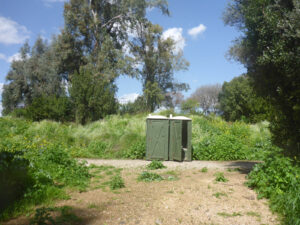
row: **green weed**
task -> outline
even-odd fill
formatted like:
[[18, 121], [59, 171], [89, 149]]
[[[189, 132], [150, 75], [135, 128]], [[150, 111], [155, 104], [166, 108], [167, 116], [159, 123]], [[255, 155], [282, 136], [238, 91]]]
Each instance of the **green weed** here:
[[222, 196], [227, 197], [228, 195], [226, 193], [222, 192], [217, 192], [212, 195], [216, 197], [216, 198], [220, 198]]
[[109, 183], [109, 186], [111, 190], [113, 190], [120, 189], [125, 187], [125, 185], [124, 181], [120, 175], [116, 175], [112, 177]]
[[207, 167], [203, 167], [200, 171], [203, 173], [209, 172], [208, 171]]
[[227, 218], [230, 217], [242, 216], [243, 215], [239, 212], [233, 212], [232, 214], [224, 212], [219, 212], [221, 213], [217, 213], [217, 215]]
[[157, 161], [155, 160], [153, 161], [149, 164], [148, 164], [146, 168], [150, 170], [154, 170], [166, 168], [166, 165], [165, 167], [161, 161]]
[[151, 182], [155, 181], [159, 181], [163, 180], [163, 177], [160, 175], [155, 173], [151, 173], [147, 171], [143, 171], [140, 175], [139, 174], [138, 181]]
[[227, 182], [228, 180], [229, 179], [225, 178], [224, 173], [220, 172], [218, 172], [214, 174], [216, 178], [215, 177], [215, 181], [220, 182]]

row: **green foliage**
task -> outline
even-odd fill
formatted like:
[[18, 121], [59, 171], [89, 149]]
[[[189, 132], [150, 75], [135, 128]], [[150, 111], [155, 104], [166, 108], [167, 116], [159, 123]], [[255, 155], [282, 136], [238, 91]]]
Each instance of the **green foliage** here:
[[39, 98], [43, 96], [52, 96], [61, 97], [65, 96], [65, 91], [61, 77], [57, 75], [58, 70], [57, 65], [57, 60], [53, 46], [49, 45], [40, 37], [38, 37], [32, 49], [27, 42], [21, 47], [20, 52], [21, 57], [20, 60], [13, 61], [10, 67], [10, 69], [6, 77], [7, 83], [3, 87], [2, 99], [3, 109], [3, 115], [6, 115], [14, 111], [15, 109], [20, 108], [20, 105], [24, 106], [25, 108], [30, 105], [35, 98]]
[[151, 182], [156, 181], [160, 181], [164, 179], [161, 175], [155, 173], [147, 172], [149, 171], [144, 171], [139, 175], [138, 180], [138, 181]]
[[124, 156], [125, 158], [136, 159], [144, 159], [146, 154], [146, 147], [145, 140], [141, 140], [143, 141], [138, 141], [132, 144], [129, 149], [130, 150], [126, 151]]
[[284, 1], [262, 0], [245, 1], [233, 0], [229, 5], [224, 18], [225, 23], [232, 26], [235, 26], [243, 33], [232, 48], [230, 54], [237, 60], [244, 64], [253, 83], [256, 93], [268, 101], [272, 107], [271, 129], [274, 136], [273, 141], [280, 146], [285, 148], [286, 152], [291, 155], [300, 155], [299, 141], [300, 139], [300, 90], [299, 74], [300, 68], [300, 48], [298, 48], [300, 39], [299, 35], [300, 25], [300, 6], [299, 1], [289, 0]]
[[225, 212], [221, 212], [216, 214], [218, 215], [226, 218], [231, 217], [241, 216], [243, 215], [239, 212], [233, 212], [232, 214]]
[[220, 198], [222, 196], [227, 197], [227, 194], [223, 192], [217, 192], [212, 195], [216, 197], [216, 198]]
[[[69, 121], [73, 121], [74, 120], [73, 105], [69, 97], [57, 97], [53, 96], [51, 97], [43, 96], [41, 97], [35, 98], [29, 106], [25, 108], [24, 117], [30, 119], [34, 121], [38, 121], [42, 120], [47, 119], [63, 122]], [[20, 115], [16, 114], [14, 114], [18, 117], [20, 117]], [[19, 110], [21, 109], [16, 109]]]
[[146, 101], [144, 96], [140, 96], [133, 102], [129, 102], [125, 104], [121, 104], [119, 108], [119, 112], [121, 115], [128, 114], [132, 115], [140, 113], [145, 113], [150, 111], [147, 110], [147, 106]]
[[31, 186], [33, 182], [28, 172], [29, 166], [29, 161], [23, 158], [23, 153], [20, 151], [12, 153], [13, 152], [0, 151], [0, 208], [0, 212], [1, 212], [15, 201], [21, 198], [27, 188]]
[[268, 107], [267, 108], [268, 103], [261, 97], [257, 97], [250, 83], [249, 79], [247, 75], [242, 75], [233, 79], [229, 82], [224, 82], [223, 87], [222, 85], [222, 90], [219, 95], [220, 109], [224, 118], [228, 121], [245, 120], [248, 122], [258, 122], [267, 119]]
[[282, 156], [278, 154], [269, 154], [264, 160], [264, 162], [256, 165], [255, 166], [248, 176], [248, 180], [247, 185], [255, 189], [258, 193], [258, 197], [263, 198], [261, 197], [270, 198], [270, 203], [271, 209], [283, 215], [283, 224], [292, 224], [299, 225], [300, 223], [299, 213], [300, 209], [300, 198], [299, 194], [300, 182], [300, 170], [299, 166], [294, 166], [291, 159]]
[[76, 120], [78, 123], [85, 124], [85, 123], [101, 119], [106, 115], [112, 114], [116, 112], [117, 106], [114, 96], [116, 90], [115, 86], [108, 82], [100, 76], [94, 75], [91, 68], [85, 67], [80, 67], [80, 73], [75, 72], [71, 78], [72, 84], [70, 90], [70, 95], [74, 102], [76, 113]]
[[150, 170], [155, 170], [160, 169], [167, 168], [166, 165], [165, 167], [161, 161], [154, 161], [156, 160], [153, 161], [145, 167]]
[[254, 125], [249, 125], [243, 122], [227, 123], [218, 117], [212, 116], [208, 117], [198, 116], [193, 116], [193, 127], [192, 125], [193, 133], [192, 139], [193, 151], [193, 159], [202, 160], [234, 160], [253, 159], [260, 160], [268, 151], [272, 151], [270, 148], [271, 144], [270, 141], [271, 137], [267, 127], [268, 123], [261, 123]]
[[[81, 220], [74, 214], [71, 211], [72, 208], [68, 206], [65, 206], [61, 207], [50, 207], [46, 208], [46, 207], [37, 208], [34, 216], [30, 221], [30, 225], [61, 225], [76, 224], [80, 224]], [[58, 212], [61, 214], [55, 218], [51, 217], [53, 216], [50, 214], [54, 212]]]
[[181, 107], [182, 112], [186, 113], [195, 114], [197, 113], [197, 109], [199, 108], [199, 104], [197, 100], [190, 98], [182, 102]]
[[144, 95], [148, 111], [152, 112], [161, 105], [163, 100], [166, 102], [166, 105], [171, 105], [170, 102], [172, 99], [170, 93], [189, 89], [188, 84], [184, 83], [179, 83], [174, 80], [174, 72], [182, 70], [186, 70], [189, 64], [183, 57], [182, 52], [176, 54], [175, 47], [175, 42], [170, 38], [166, 39], [162, 38], [163, 29], [157, 24], [153, 24], [148, 21], [144, 21], [134, 28], [137, 30], [137, 37], [134, 37], [131, 46], [131, 52], [135, 57], [136, 61], [142, 65], [138, 70], [137, 68], [138, 76], [142, 82]]
[[124, 181], [120, 175], [116, 175], [112, 177], [109, 184], [111, 190], [115, 190], [117, 189], [124, 188], [125, 186], [125, 185]]
[[209, 172], [208, 171], [207, 167], [203, 167], [201, 170], [202, 174], [203, 173]]
[[218, 172], [214, 174], [216, 178], [215, 177], [215, 181], [220, 182], [227, 182], [228, 180], [229, 179], [225, 178], [224, 173], [220, 172]]
[[[30, 211], [33, 206], [43, 203], [47, 203], [54, 199], [62, 198], [66, 198], [65, 187], [75, 187], [80, 190], [84, 190], [88, 184], [90, 175], [87, 168], [83, 163], [79, 163], [74, 159], [70, 155], [62, 143], [52, 143], [39, 136], [33, 136], [30, 131], [30, 122], [19, 119], [0, 118], [0, 126], [4, 129], [0, 131], [0, 149], [1, 161], [0, 165], [1, 193], [6, 193], [6, 196], [1, 195], [1, 209], [4, 209], [0, 217], [0, 219], [4, 219]], [[52, 137], [56, 135], [52, 131]], [[6, 205], [2, 205], [5, 201]], [[3, 203], [2, 198], [5, 198]]]

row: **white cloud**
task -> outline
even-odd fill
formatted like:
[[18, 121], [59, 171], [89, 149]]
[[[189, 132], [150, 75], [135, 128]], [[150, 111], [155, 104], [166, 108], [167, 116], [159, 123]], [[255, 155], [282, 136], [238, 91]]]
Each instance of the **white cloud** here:
[[140, 95], [136, 93], [132, 93], [130, 94], [126, 94], [120, 97], [119, 98], [118, 100], [120, 104], [126, 104], [130, 102], [134, 102], [139, 96]]
[[25, 40], [29, 38], [29, 33], [30, 33], [25, 26], [20, 25], [16, 22], [7, 18], [3, 17], [0, 17], [0, 43], [5, 44], [20, 44], [24, 42]]
[[13, 63], [11, 62], [21, 60], [21, 56], [20, 53], [16, 53], [13, 55], [8, 57], [5, 55], [1, 53], [0, 54], [0, 60], [3, 60], [7, 62], [8, 63]]
[[14, 62], [12, 61], [17, 61], [21, 60], [21, 54], [19, 53], [17, 53], [7, 58], [7, 61], [10, 63]]
[[205, 26], [202, 24], [198, 25], [200, 26], [194, 27], [188, 30], [188, 34], [192, 36], [194, 38], [195, 38], [200, 34], [201, 34], [206, 30], [206, 26]]
[[[0, 84], [0, 98], [2, 96], [3, 86], [5, 84], [1, 83]], [[2, 115], [2, 109], [3, 111], [2, 105], [2, 101], [0, 101], [0, 118]]]
[[183, 50], [185, 46], [185, 40], [182, 34], [183, 29], [181, 28], [171, 28], [163, 32], [162, 37], [162, 39], [172, 38], [173, 39], [175, 43], [175, 47], [174, 49], [175, 53], [179, 53], [178, 52]]

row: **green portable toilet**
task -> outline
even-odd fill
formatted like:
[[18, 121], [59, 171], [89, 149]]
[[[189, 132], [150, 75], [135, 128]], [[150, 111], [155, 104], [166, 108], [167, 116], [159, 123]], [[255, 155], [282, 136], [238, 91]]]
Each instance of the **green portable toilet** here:
[[173, 117], [171, 116], [169, 120], [170, 125], [169, 132], [169, 160], [182, 161], [191, 161], [192, 159], [192, 148], [191, 144], [192, 132], [192, 120], [189, 118], [182, 116]]
[[167, 117], [155, 115], [153, 116], [149, 115], [146, 120], [146, 159], [149, 160], [168, 160], [169, 158], [169, 120]]

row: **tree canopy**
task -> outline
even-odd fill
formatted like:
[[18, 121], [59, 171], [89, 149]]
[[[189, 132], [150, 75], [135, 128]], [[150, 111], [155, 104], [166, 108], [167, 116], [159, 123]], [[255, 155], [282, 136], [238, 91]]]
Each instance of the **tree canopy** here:
[[244, 64], [252, 81], [257, 93], [268, 100], [274, 109], [271, 122], [271, 126], [275, 141], [279, 144], [295, 154], [300, 154], [299, 142], [300, 138], [300, 63], [300, 2], [296, 0], [254, 0], [250, 1], [246, 0], [234, 0], [229, 4], [224, 16], [224, 22], [229, 25], [234, 26], [241, 31], [243, 35], [235, 41], [235, 45], [230, 50], [231, 56]]

